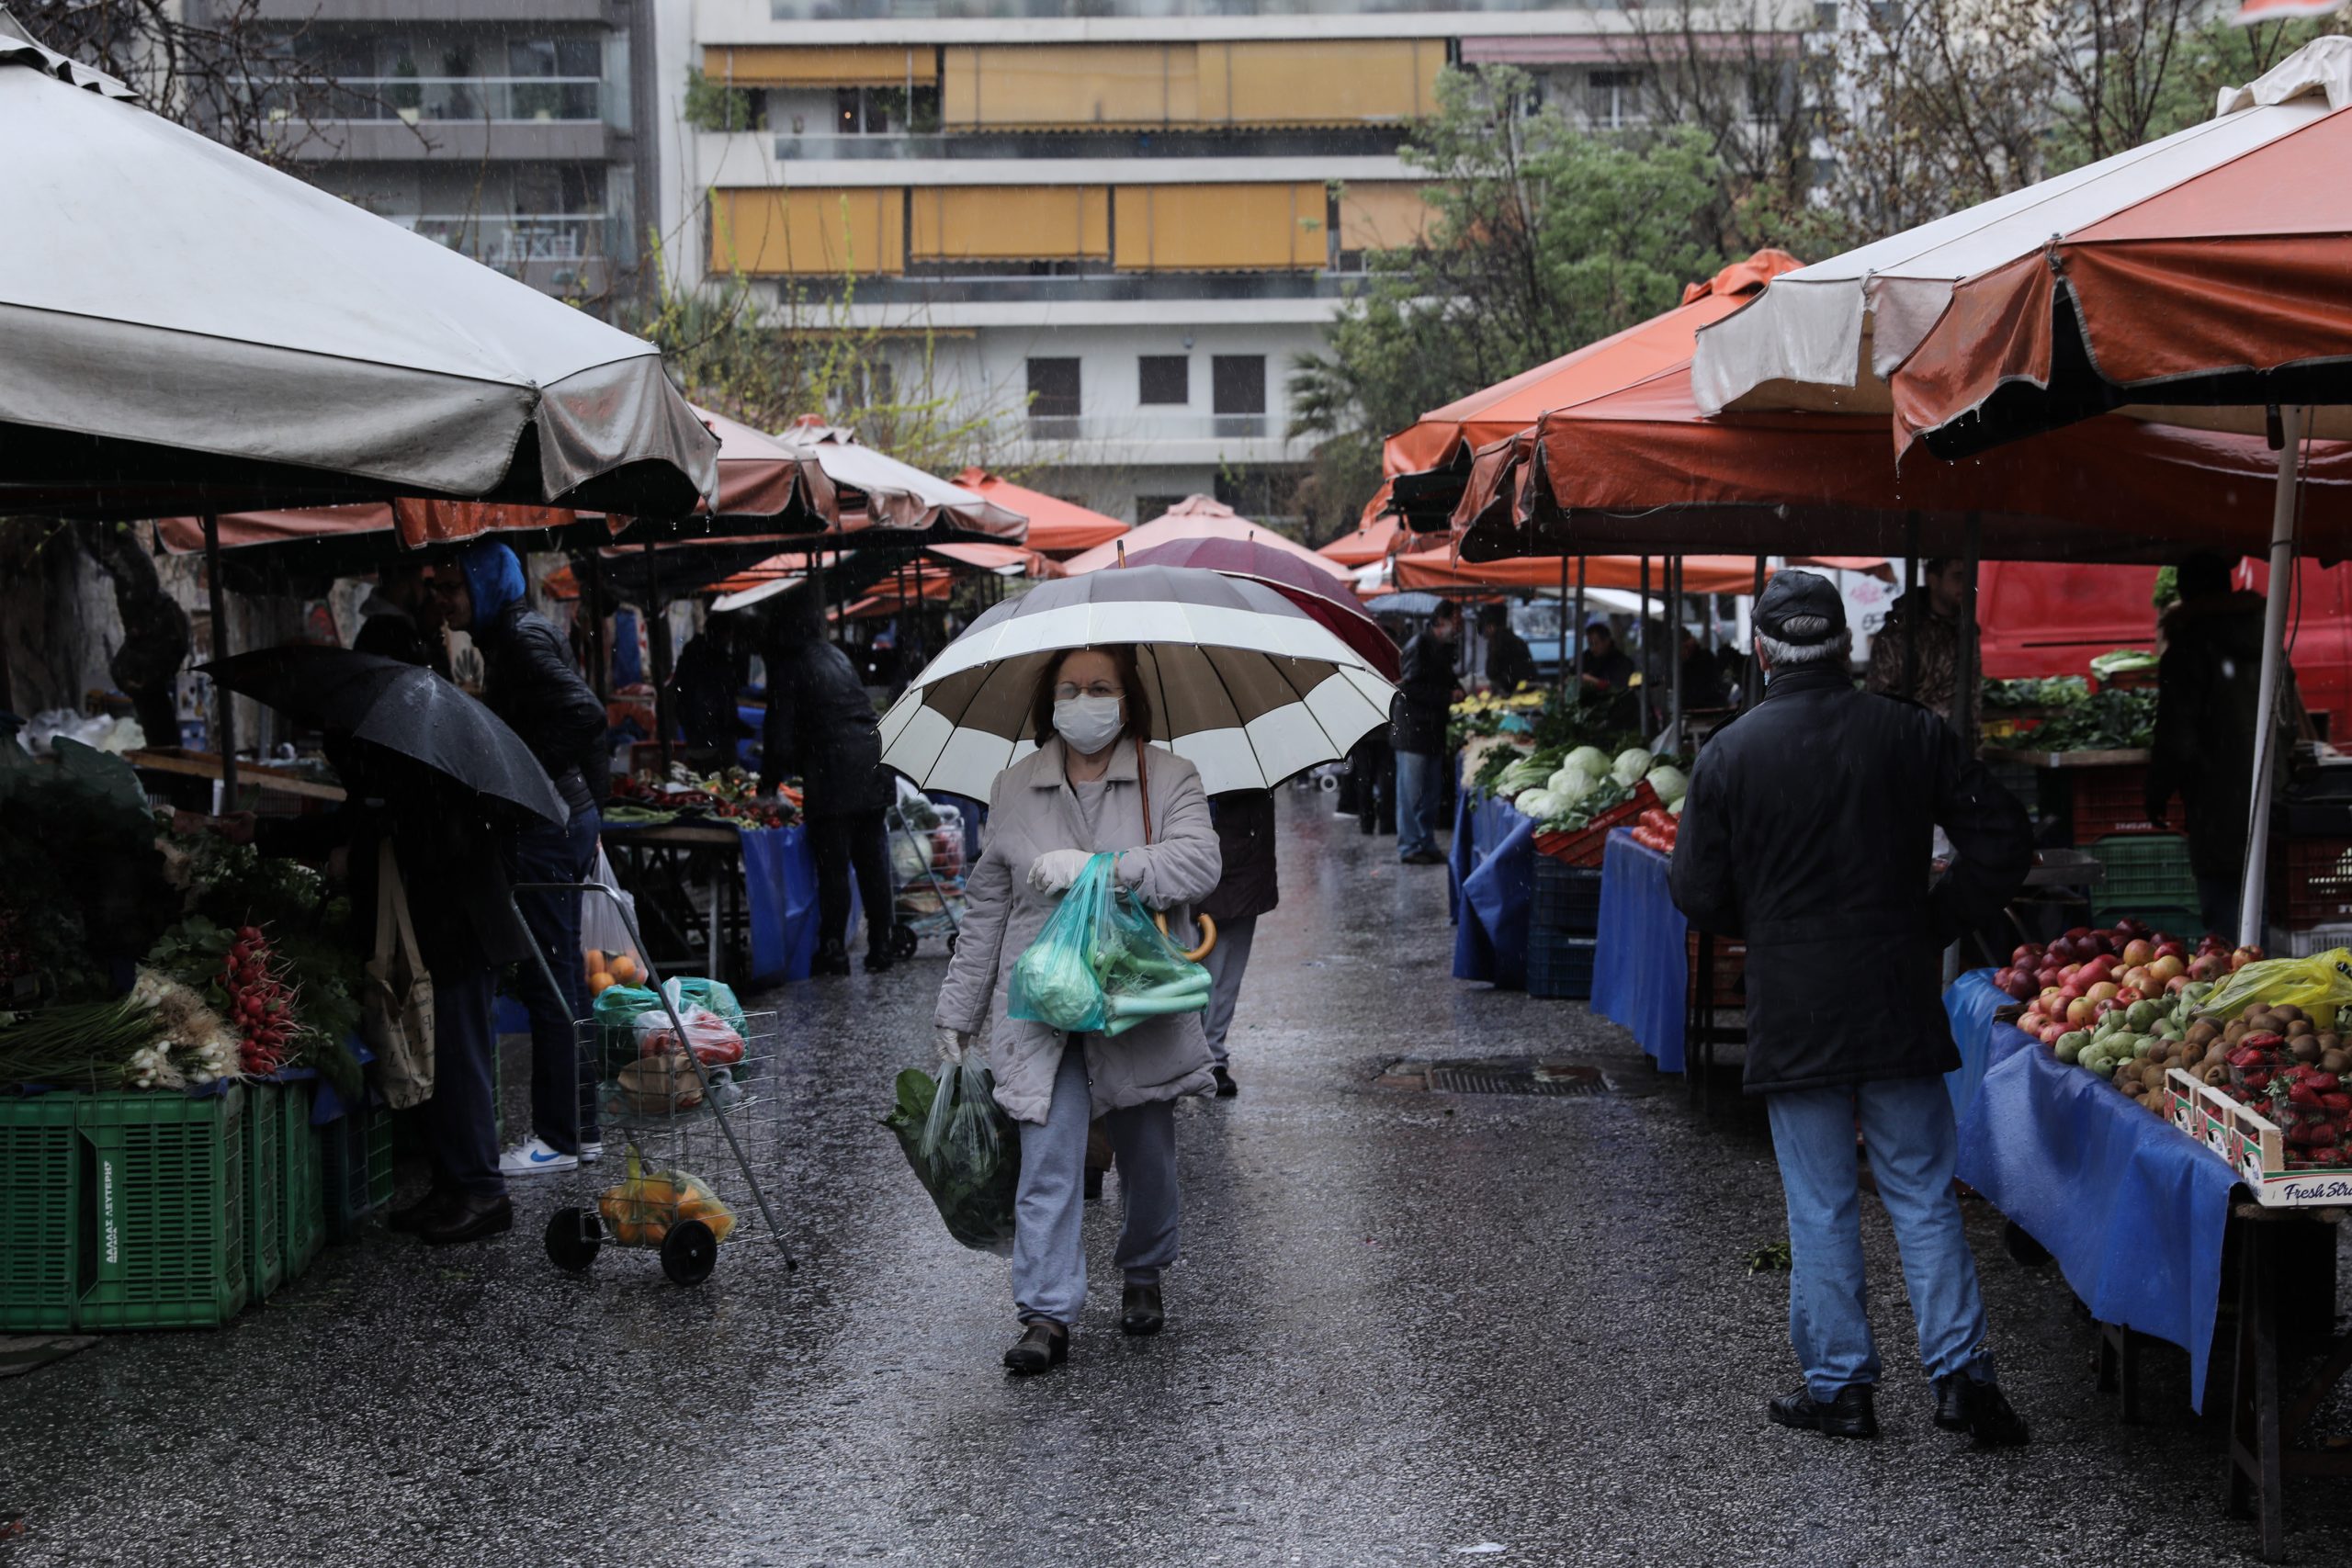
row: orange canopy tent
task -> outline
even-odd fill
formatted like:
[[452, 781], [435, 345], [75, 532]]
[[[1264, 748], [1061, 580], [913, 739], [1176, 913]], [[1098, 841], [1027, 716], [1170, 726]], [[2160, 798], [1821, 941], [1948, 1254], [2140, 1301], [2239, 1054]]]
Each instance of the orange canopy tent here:
[[[1395, 588], [1433, 592], [1559, 592], [1562, 575], [1560, 557], [1529, 557], [1477, 562], [1457, 559], [1450, 546], [1398, 556], [1395, 567]], [[1753, 558], [1721, 556], [1683, 557], [1683, 593], [1745, 593], [1754, 589]], [[1587, 557], [1582, 586], [1634, 591], [1644, 585], [1643, 562], [1636, 557]], [[1662, 593], [1667, 584], [1662, 568], [1653, 563], [1646, 576], [1652, 592]]]
[[1249, 541], [1294, 554], [1338, 580], [1346, 581], [1351, 575], [1345, 567], [1327, 556], [1310, 550], [1275, 530], [1240, 516], [1228, 507], [1206, 496], [1193, 495], [1176, 504], [1159, 517], [1137, 526], [1121, 539], [1089, 549], [1064, 563], [1068, 574], [1078, 575], [1117, 565], [1121, 546], [1133, 552], [1185, 538], [1217, 537]]
[[1365, 507], [1362, 522], [1348, 533], [1320, 547], [1317, 553], [1344, 567], [1357, 568], [1375, 562], [1398, 550], [1402, 526], [1396, 516], [1386, 514], [1391, 488], [1386, 480]]
[[1457, 471], [1466, 471], [1475, 450], [1523, 431], [1548, 410], [1577, 402], [1688, 358], [1697, 329], [1734, 312], [1774, 277], [1803, 265], [1786, 252], [1767, 248], [1686, 289], [1682, 302], [1670, 310], [1422, 415], [1418, 422], [1384, 443], [1384, 468], [1395, 494], [1418, 514], [1432, 504], [1450, 508], [1460, 486]]
[[1029, 527], [1023, 542], [1030, 550], [1059, 558], [1107, 543], [1127, 533], [1131, 525], [1120, 520], [1002, 479], [981, 468], [972, 467], [957, 474], [953, 483], [1001, 506], [1026, 516]]

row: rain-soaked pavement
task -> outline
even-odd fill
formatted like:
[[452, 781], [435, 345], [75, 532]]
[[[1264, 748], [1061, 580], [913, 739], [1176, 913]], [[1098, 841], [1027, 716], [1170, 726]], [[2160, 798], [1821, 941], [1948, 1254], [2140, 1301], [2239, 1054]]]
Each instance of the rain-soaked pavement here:
[[[1762, 1402], [1792, 1382], [1781, 1274], [1747, 1275], [1746, 1257], [1785, 1232], [1761, 1120], [1736, 1101], [1702, 1119], [1617, 1030], [1568, 1005], [1452, 981], [1442, 868], [1408, 868], [1305, 796], [1287, 802], [1283, 908], [1263, 923], [1234, 1040], [1242, 1098], [1181, 1107], [1186, 1256], [1169, 1280], [1170, 1329], [1155, 1341], [1121, 1339], [1108, 1261], [1117, 1192], [1088, 1222], [1096, 1291], [1065, 1370], [1012, 1382], [997, 1362], [1013, 1332], [1004, 1263], [951, 1244], [876, 1119], [893, 1071], [926, 1057], [938, 944], [907, 970], [793, 988], [783, 1196], [802, 1269], [731, 1252], [702, 1289], [670, 1287], [648, 1254], [610, 1252], [581, 1280], [552, 1270], [538, 1238], [560, 1188], [526, 1196], [512, 1235], [439, 1255], [384, 1235], [330, 1252], [308, 1278], [221, 1333], [121, 1337], [0, 1386], [0, 1509], [28, 1516], [0, 1563], [646, 1565], [1305, 1563], [2199, 1563], [2251, 1559], [2252, 1529], [2221, 1516], [2218, 1436], [2187, 1415], [2185, 1358], [2155, 1355], [2148, 1424], [2127, 1428], [2088, 1373], [2093, 1337], [2055, 1274], [2011, 1263], [1983, 1205], [1971, 1217], [2007, 1379], [2037, 1438], [2023, 1454], [1979, 1457], [1931, 1426], [1889, 1232], [1869, 1208], [1877, 1321], [1888, 1361], [1879, 1443], [1840, 1445], [1766, 1426]], [[1463, 1098], [1376, 1086], [1396, 1056], [1581, 1053], [1622, 1090], [1591, 1099]], [[2352, 1494], [2307, 1483], [2290, 1494], [2290, 1551], [2304, 1563], [2352, 1560]]]

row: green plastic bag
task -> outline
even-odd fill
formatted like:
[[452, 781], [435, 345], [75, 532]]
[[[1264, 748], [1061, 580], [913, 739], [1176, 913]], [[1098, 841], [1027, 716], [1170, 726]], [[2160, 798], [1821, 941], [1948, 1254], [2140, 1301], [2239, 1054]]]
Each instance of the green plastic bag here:
[[942, 1063], [934, 1074], [910, 1067], [896, 1075], [894, 1108], [882, 1123], [893, 1133], [915, 1174], [932, 1198], [952, 1237], [966, 1247], [1002, 1255], [1012, 1251], [1019, 1164], [1017, 1134], [1010, 1117], [995, 1103], [991, 1073], [978, 1058], [968, 1054], [961, 1063]]
[[661, 997], [652, 989], [616, 984], [597, 995], [593, 1004], [600, 1076], [608, 1077], [636, 1060], [639, 1055], [635, 1029], [636, 1020], [644, 1013], [662, 1009]]
[[1009, 1016], [1071, 1032], [1096, 1032], [1114, 1037], [1148, 1019], [1204, 1010], [1212, 985], [1206, 969], [1186, 959], [1115, 879], [1115, 854], [1093, 854], [1037, 937], [1016, 959], [1008, 989]]

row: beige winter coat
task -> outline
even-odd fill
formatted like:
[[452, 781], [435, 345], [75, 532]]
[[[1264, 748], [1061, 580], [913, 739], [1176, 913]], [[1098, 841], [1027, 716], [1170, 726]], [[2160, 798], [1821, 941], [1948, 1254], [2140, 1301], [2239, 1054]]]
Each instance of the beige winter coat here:
[[[1188, 907], [1216, 888], [1221, 873], [1219, 844], [1198, 772], [1193, 764], [1157, 746], [1144, 747], [1153, 827], [1146, 848], [1134, 744], [1123, 740], [1109, 762], [1097, 830], [1090, 839], [1076, 795], [1066, 780], [1063, 742], [1051, 737], [1039, 750], [1003, 770], [993, 787], [982, 855], [967, 875], [967, 912], [934, 1016], [937, 1025], [977, 1034], [984, 1021], [992, 1024], [986, 1047], [1000, 1104], [1018, 1122], [1045, 1122], [1065, 1037], [1046, 1024], [1009, 1018], [1007, 988], [1013, 963], [1042, 929], [1058, 901], [1028, 887], [1028, 870], [1039, 855], [1056, 850], [1120, 851], [1118, 875], [1149, 908], [1169, 913], [1170, 936], [1186, 948], [1197, 944]], [[1146, 1021], [1114, 1039], [1087, 1035], [1085, 1046], [1093, 1114], [1209, 1089], [1212, 1060], [1197, 1011]]]

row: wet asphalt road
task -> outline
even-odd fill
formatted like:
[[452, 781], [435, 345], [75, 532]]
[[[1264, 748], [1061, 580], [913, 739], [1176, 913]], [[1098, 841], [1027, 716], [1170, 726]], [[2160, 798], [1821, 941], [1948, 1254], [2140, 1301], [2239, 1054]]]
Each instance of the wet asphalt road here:
[[[892, 1072], [925, 1056], [938, 944], [905, 971], [792, 987], [781, 1189], [801, 1269], [732, 1250], [701, 1289], [670, 1287], [649, 1254], [608, 1251], [584, 1279], [557, 1274], [538, 1241], [560, 1186], [530, 1191], [513, 1235], [440, 1254], [382, 1235], [329, 1253], [308, 1278], [218, 1335], [130, 1335], [0, 1386], [0, 1503], [29, 1517], [0, 1564], [539, 1564], [1747, 1563], [2201, 1563], [2252, 1560], [2250, 1527], [2221, 1517], [2219, 1438], [2187, 1414], [2185, 1358], [2155, 1354], [2148, 1425], [2127, 1428], [2088, 1375], [2092, 1335], [2054, 1271], [2014, 1265], [1982, 1204], [1971, 1215], [2007, 1380], [2037, 1434], [2024, 1455], [1978, 1457], [1932, 1427], [1889, 1232], [1870, 1206], [1874, 1303], [1888, 1368], [1878, 1444], [1845, 1446], [1766, 1426], [1763, 1400], [1792, 1382], [1782, 1275], [1747, 1275], [1746, 1255], [1785, 1232], [1761, 1120], [1736, 1101], [1702, 1120], [1619, 1032], [1582, 1009], [1453, 982], [1442, 868], [1398, 868], [1392, 849], [1301, 797], [1286, 802], [1283, 908], [1262, 924], [1233, 1043], [1243, 1098], [1181, 1107], [1186, 1258], [1169, 1279], [1170, 1332], [1137, 1343], [1116, 1334], [1113, 1201], [1089, 1216], [1095, 1292], [1065, 1370], [1009, 1382], [997, 1359], [1014, 1333], [1004, 1263], [950, 1243], [876, 1118]], [[1537, 1052], [1575, 1055], [1606, 1067], [1622, 1092], [1587, 1100], [1455, 1097], [1377, 1087], [1389, 1059]], [[2290, 1496], [2290, 1551], [2303, 1563], [2352, 1559], [2352, 1493], [2305, 1483]]]

